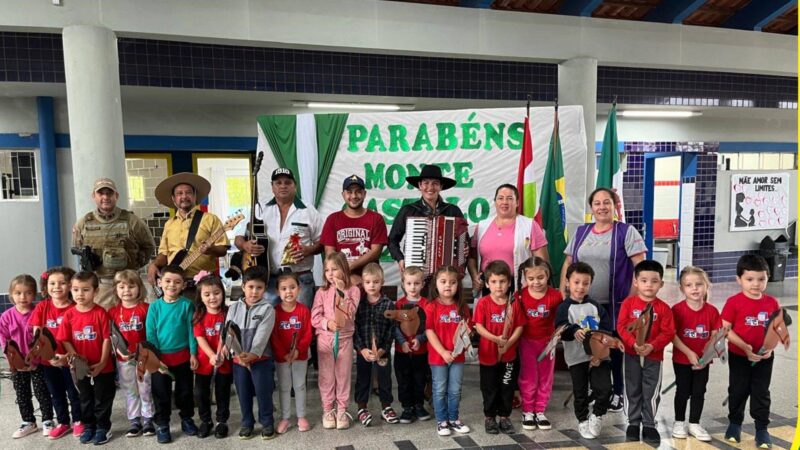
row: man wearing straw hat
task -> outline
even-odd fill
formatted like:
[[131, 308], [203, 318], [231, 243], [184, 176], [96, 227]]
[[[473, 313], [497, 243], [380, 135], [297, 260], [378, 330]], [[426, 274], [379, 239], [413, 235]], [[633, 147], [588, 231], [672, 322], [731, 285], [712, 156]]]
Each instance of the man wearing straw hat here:
[[[224, 256], [230, 246], [225, 232], [213, 242], [206, 244], [204, 241], [217, 231], [222, 229], [222, 222], [216, 215], [199, 210], [199, 203], [207, 197], [211, 188], [210, 183], [204, 178], [193, 173], [183, 172], [171, 176], [159, 183], [155, 190], [155, 197], [162, 205], [176, 209], [175, 215], [166, 222], [159, 245], [157, 256], [148, 268], [147, 275], [149, 282], [154, 286], [160, 269], [169, 264], [179, 251], [186, 249], [190, 252], [199, 249], [202, 255], [185, 270], [185, 275], [188, 280], [202, 270], [213, 272], [217, 267], [217, 258]], [[183, 295], [192, 295], [191, 291], [185, 291]], [[190, 239], [189, 232], [193, 232], [194, 236]]]

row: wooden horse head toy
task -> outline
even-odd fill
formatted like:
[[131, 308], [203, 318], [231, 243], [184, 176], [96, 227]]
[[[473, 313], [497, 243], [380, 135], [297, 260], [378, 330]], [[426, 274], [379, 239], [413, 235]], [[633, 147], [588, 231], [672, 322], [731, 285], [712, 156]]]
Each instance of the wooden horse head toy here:
[[33, 359], [37, 358], [49, 361], [55, 357], [57, 346], [56, 340], [52, 333], [48, 328], [44, 327], [37, 329], [30, 344], [30, 350], [28, 354], [25, 358], [25, 363], [30, 364]]
[[157, 372], [174, 377], [169, 371], [166, 365], [160, 361], [160, 354], [156, 348], [148, 341], [142, 341], [137, 346], [135, 357], [137, 365], [137, 377], [139, 381], [143, 381], [145, 373], [155, 373]]
[[76, 390], [80, 391], [78, 382], [89, 376], [91, 371], [87, 360], [83, 357], [79, 355], [72, 355], [69, 359], [69, 370]]
[[13, 339], [7, 341], [4, 351], [12, 373], [19, 371], [24, 371], [30, 368], [26, 361], [26, 358], [22, 356], [19, 346]]
[[711, 363], [714, 358], [719, 358], [722, 363], [727, 362], [727, 352], [726, 339], [728, 331], [730, 331], [730, 326], [724, 326], [715, 331], [714, 333], [705, 345], [702, 356], [698, 359], [698, 366], [703, 367]]
[[[503, 328], [501, 336], [504, 339], [508, 339], [512, 336], [514, 319], [514, 313], [516, 306], [515, 299], [518, 297], [516, 296], [510, 296], [507, 301], [504, 310], [504, 315]], [[501, 356], [505, 353], [506, 348], [502, 347], [498, 345], [498, 362]]]
[[243, 353], [241, 328], [237, 324], [231, 321], [228, 321], [225, 326], [226, 330], [224, 338], [225, 342], [225, 346], [231, 356], [237, 356]]
[[472, 346], [470, 336], [471, 331], [469, 326], [466, 320], [461, 320], [459, 323], [453, 338], [454, 342], [454, 348], [451, 353], [454, 358], [456, 357]]
[[780, 342], [788, 350], [790, 343], [790, 337], [788, 331], [788, 326], [792, 323], [791, 318], [785, 309], [781, 308], [772, 313], [766, 325], [764, 342], [758, 352], [760, 356], [776, 348]]
[[345, 298], [345, 293], [337, 288], [334, 303], [334, 319], [340, 329], [345, 327], [347, 320], [352, 318], [352, 312], [349, 307], [346, 303]]
[[[630, 333], [635, 333], [636, 337], [636, 345], [640, 347], [644, 345], [649, 337], [652, 326], [653, 318], [653, 314], [652, 303], [648, 303], [644, 310], [640, 314], [637, 319], [629, 324], [625, 329]], [[644, 357], [640, 355], [640, 365], [644, 365]]]
[[587, 331], [584, 341], [584, 348], [591, 356], [590, 367], [597, 367], [602, 361], [610, 358], [610, 349], [616, 348], [622, 351], [624, 347], [621, 340], [612, 336], [610, 333], [598, 330]]
[[555, 351], [557, 345], [561, 340], [561, 336], [563, 332], [567, 327], [567, 324], [563, 324], [557, 328], [551, 336], [550, 340], [546, 346], [537, 358], [537, 361], [540, 362], [546, 357], [550, 356], [552, 358], [554, 357]]
[[129, 344], [125, 338], [122, 334], [121, 331], [117, 325], [113, 320], [110, 320], [110, 339], [112, 347], [115, 353], [124, 358], [130, 357]]
[[388, 310], [384, 312], [384, 317], [397, 321], [404, 336], [416, 336], [420, 326], [419, 306], [415, 305], [408, 309]]
[[[370, 325], [371, 343], [371, 350], [377, 357], [379, 349], [377, 343], [377, 339], [375, 331], [374, 324]], [[375, 361], [379, 366], [386, 366], [388, 363], [388, 354], [384, 354], [383, 356]]]

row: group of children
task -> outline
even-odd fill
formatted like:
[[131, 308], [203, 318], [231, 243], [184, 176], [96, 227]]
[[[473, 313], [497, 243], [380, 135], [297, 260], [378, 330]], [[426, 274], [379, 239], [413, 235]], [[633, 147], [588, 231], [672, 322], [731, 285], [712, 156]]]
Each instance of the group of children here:
[[[511, 415], [515, 388], [521, 392], [523, 430], [550, 429], [552, 425], [545, 415], [552, 389], [555, 358], [551, 343], [558, 328], [573, 385], [574, 405], [580, 435], [587, 440], [599, 437], [611, 394], [610, 361], [593, 359], [589, 343], [592, 333], [603, 332], [619, 337], [616, 347], [624, 351], [625, 400], [628, 420], [627, 439], [659, 444], [655, 418], [660, 399], [664, 347], [673, 342], [673, 363], [677, 384], [673, 437], [711, 440], [700, 424], [709, 366], [698, 358], [714, 330], [729, 325], [730, 371], [730, 416], [726, 438], [739, 443], [745, 403], [750, 396], [758, 446], [769, 446], [769, 384], [773, 360], [771, 352], [760, 353], [766, 320], [780, 305], [765, 293], [768, 267], [760, 256], [742, 256], [737, 266], [737, 279], [743, 291], [728, 300], [721, 314], [706, 301], [710, 283], [703, 269], [687, 266], [679, 277], [685, 299], [671, 308], [657, 296], [663, 284], [663, 267], [650, 259], [636, 264], [633, 283], [636, 293], [624, 301], [616, 319], [587, 295], [595, 274], [590, 266], [578, 261], [567, 268], [567, 298], [547, 283], [553, 271], [547, 261], [533, 256], [517, 269], [522, 288], [511, 295], [512, 271], [504, 261], [491, 262], [484, 272], [489, 293], [477, 301], [472, 312], [461, 294], [460, 274], [456, 268], [444, 265], [433, 276], [429, 299], [421, 295], [425, 278], [420, 268], [407, 267], [401, 277], [405, 296], [394, 302], [382, 293], [384, 275], [378, 263], [364, 266], [361, 286], [353, 286], [345, 256], [336, 252], [325, 256], [323, 286], [317, 291], [311, 310], [297, 301], [300, 287], [296, 274], [281, 274], [276, 282], [281, 303], [274, 308], [264, 296], [268, 273], [256, 266], [243, 273], [243, 298], [226, 307], [224, 287], [218, 276], [202, 273], [196, 277], [196, 299], [183, 298], [184, 274], [180, 267], [166, 266], [159, 281], [164, 295], [148, 306], [141, 278], [131, 270], [115, 275], [116, 306], [107, 312], [93, 302], [99, 281], [94, 274], [57, 266], [42, 275], [43, 300], [33, 307], [37, 282], [26, 274], [12, 279], [10, 291], [14, 306], [0, 316], [0, 345], [13, 339], [25, 354], [35, 331], [46, 326], [58, 340], [57, 358], [30, 362], [30, 369], [12, 373], [22, 424], [12, 437], [19, 438], [37, 431], [31, 398], [34, 393], [40, 405], [45, 436], [56, 440], [72, 431], [83, 443], [103, 444], [110, 439], [110, 419], [115, 390], [114, 362], [127, 405], [128, 436], [156, 435], [159, 444], [172, 441], [169, 425], [173, 394], [184, 435], [227, 437], [231, 384], [235, 384], [242, 415], [239, 438], [254, 437], [253, 396], [257, 400], [262, 439], [270, 439], [290, 429], [292, 395], [299, 432], [312, 428], [306, 416], [306, 373], [312, 334], [316, 334], [323, 429], [348, 429], [353, 417], [348, 413], [353, 357], [355, 352], [357, 420], [368, 427], [373, 419], [368, 407], [375, 372], [383, 421], [406, 424], [432, 418], [424, 406], [428, 384], [439, 436], [470, 432], [459, 412], [466, 348], [473, 330], [480, 335], [478, 354], [486, 433], [515, 433]], [[163, 368], [138, 378], [133, 354], [142, 342], [156, 351]], [[68, 366], [76, 354], [87, 361], [91, 373], [74, 387]], [[643, 344], [629, 327], [646, 310], [651, 311], [652, 324]], [[227, 323], [238, 325], [240, 344], [231, 361], [224, 357], [234, 350], [224, 345]], [[116, 326], [128, 342], [128, 351], [112, 351], [111, 326]], [[402, 412], [398, 417], [393, 408], [391, 367], [396, 377]], [[272, 399], [276, 371], [281, 420], [274, 424]], [[416, 330], [398, 324], [397, 309], [416, 319]], [[216, 415], [211, 419], [211, 385], [216, 398]], [[196, 401], [200, 425], [193, 420]], [[689, 421], [684, 416], [691, 398]]]

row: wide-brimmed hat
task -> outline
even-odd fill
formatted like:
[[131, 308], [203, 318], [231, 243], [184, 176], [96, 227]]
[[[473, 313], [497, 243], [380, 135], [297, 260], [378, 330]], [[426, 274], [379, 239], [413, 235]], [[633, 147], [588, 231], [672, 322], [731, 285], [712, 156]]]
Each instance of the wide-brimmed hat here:
[[190, 185], [195, 189], [196, 201], [198, 204], [207, 197], [211, 189], [210, 182], [204, 178], [196, 174], [187, 172], [183, 172], [172, 175], [160, 182], [155, 189], [155, 196], [159, 203], [173, 209], [175, 205], [172, 199], [173, 190], [177, 185], [184, 184]]
[[436, 165], [425, 165], [422, 169], [419, 176], [412, 176], [406, 177], [406, 181], [414, 187], [419, 188], [419, 183], [424, 179], [435, 179], [439, 180], [442, 186], [442, 190], [446, 190], [456, 185], [456, 180], [450, 178], [444, 177], [440, 167]]

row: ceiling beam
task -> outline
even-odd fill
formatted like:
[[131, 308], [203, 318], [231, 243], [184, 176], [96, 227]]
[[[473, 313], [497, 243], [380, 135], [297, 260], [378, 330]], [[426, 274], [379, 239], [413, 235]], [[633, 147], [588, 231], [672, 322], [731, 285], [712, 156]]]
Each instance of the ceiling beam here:
[[797, 5], [797, 0], [760, 0], [751, 2], [722, 24], [723, 27], [747, 30], [761, 31], [764, 26], [790, 9]]
[[707, 0], [664, 0], [650, 11], [644, 18], [645, 21], [667, 23], [679, 24], [701, 7], [706, 4]]
[[460, 6], [465, 7], [470, 7], [475, 8], [486, 9], [490, 8], [494, 1], [495, 0], [460, 0]]
[[592, 13], [604, 0], [565, 0], [559, 9], [559, 13], [569, 15], [586, 17], [590, 17]]

